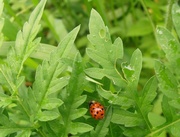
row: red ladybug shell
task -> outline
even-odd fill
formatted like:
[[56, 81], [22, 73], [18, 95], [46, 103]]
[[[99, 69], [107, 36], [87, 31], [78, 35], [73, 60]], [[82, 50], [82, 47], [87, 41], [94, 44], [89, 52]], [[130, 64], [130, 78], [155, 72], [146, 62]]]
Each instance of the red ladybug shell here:
[[90, 113], [93, 118], [97, 120], [103, 119], [105, 114], [105, 110], [103, 106], [98, 102], [94, 101], [92, 101], [89, 103], [89, 107]]

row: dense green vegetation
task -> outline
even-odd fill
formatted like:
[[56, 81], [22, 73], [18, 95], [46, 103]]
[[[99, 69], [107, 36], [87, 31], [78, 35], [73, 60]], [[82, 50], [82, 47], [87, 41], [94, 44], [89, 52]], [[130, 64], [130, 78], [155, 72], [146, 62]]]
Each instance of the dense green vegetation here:
[[[179, 89], [180, 73], [179, 69], [180, 65], [180, 7], [177, 0], [114, 0], [110, 1], [106, 0], [72, 0], [66, 1], [44, 0], [23, 0], [18, 2], [14, 0], [0, 0], [0, 112], [0, 137], [65, 137], [69, 136], [90, 137], [180, 137], [180, 132], [179, 128], [180, 124], [180, 94]], [[105, 108], [105, 117], [101, 120], [96, 120], [91, 117], [88, 108], [88, 103], [92, 100], [100, 102]]]

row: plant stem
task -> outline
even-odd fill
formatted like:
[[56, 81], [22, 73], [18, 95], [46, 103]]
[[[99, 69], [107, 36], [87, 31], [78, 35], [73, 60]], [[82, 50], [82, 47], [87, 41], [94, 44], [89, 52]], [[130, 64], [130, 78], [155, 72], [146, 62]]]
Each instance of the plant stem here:
[[173, 26], [172, 17], [172, 8], [174, 1], [175, 0], [169, 0], [168, 8], [167, 11], [166, 24], [165, 25], [168, 30], [171, 31], [171, 30]]
[[141, 4], [143, 7], [143, 8], [145, 11], [151, 24], [154, 34], [154, 36], [157, 43], [156, 31], [156, 28], [151, 17], [147, 8], [145, 4], [144, 0], [140, 0]]

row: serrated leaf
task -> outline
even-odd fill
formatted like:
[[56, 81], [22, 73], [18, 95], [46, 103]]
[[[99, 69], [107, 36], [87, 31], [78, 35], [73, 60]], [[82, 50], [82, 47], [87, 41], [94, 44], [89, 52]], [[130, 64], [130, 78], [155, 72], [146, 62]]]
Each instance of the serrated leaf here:
[[[40, 66], [38, 67], [36, 72], [35, 81], [33, 85], [33, 90], [30, 92], [34, 95], [31, 95], [34, 100], [37, 104], [35, 108], [32, 108], [33, 110], [38, 111], [43, 107], [44, 109], [44, 106], [49, 106], [49, 103], [46, 102], [50, 98], [46, 98], [49, 96], [54, 93], [58, 91], [62, 88], [68, 83], [68, 79], [66, 78], [59, 78], [59, 76], [67, 67], [67, 65], [63, 62], [62, 58], [66, 56], [63, 54], [67, 54], [67, 52], [70, 52], [71, 47], [73, 42], [74, 42], [76, 36], [79, 29], [79, 27], [77, 27], [67, 35], [58, 47], [56, 51], [55, 49], [51, 54], [50, 59], [49, 61], [43, 61], [42, 66]], [[58, 99], [56, 99], [57, 102], [55, 103], [54, 101], [54, 105], [56, 105], [51, 107], [57, 107], [61, 104], [63, 103]], [[61, 52], [62, 46], [66, 53]], [[39, 105], [41, 107], [36, 107]], [[48, 103], [46, 105], [45, 102]], [[63, 44], [65, 45], [60, 45]], [[36, 113], [38, 112], [33, 112]], [[59, 105], [58, 103], [59, 101]]]
[[7, 64], [2, 66], [0, 66], [0, 72], [2, 75], [3, 81], [6, 81], [6, 86], [8, 86], [9, 90], [11, 93], [12, 94], [17, 94], [18, 88], [22, 83], [24, 81], [24, 77], [19, 77], [23, 67], [23, 64], [35, 48], [36, 48], [40, 41], [40, 39], [34, 39], [36, 35], [39, 30], [39, 26], [38, 24], [42, 15], [46, 0], [42, 0], [37, 6], [34, 10], [30, 16], [30, 17], [29, 21], [24, 24], [23, 29], [23, 30], [18, 32], [15, 44], [8, 53], [7, 58]]
[[53, 120], [59, 117], [60, 115], [58, 111], [54, 109], [55, 110], [47, 111], [43, 111], [38, 113], [37, 116], [39, 121], [45, 121], [43, 122]]
[[110, 103], [113, 104], [122, 106], [127, 108], [128, 107], [132, 106], [134, 104], [134, 100], [131, 99], [127, 97], [123, 94], [120, 93], [114, 94], [110, 91], [107, 91], [103, 89], [100, 87], [98, 87], [97, 90], [98, 94], [102, 96], [104, 98], [108, 100], [109, 100]]
[[90, 136], [93, 137], [105, 137], [107, 134], [109, 130], [108, 127], [110, 123], [112, 115], [112, 108], [110, 105], [106, 111], [106, 113], [104, 119], [100, 121], [99, 122], [96, 127], [94, 131], [93, 129], [90, 133]]
[[120, 38], [117, 38], [114, 43], [112, 43], [110, 38], [110, 34], [107, 27], [105, 26], [103, 21], [99, 14], [94, 10], [92, 10], [91, 13], [89, 25], [89, 29], [90, 33], [88, 36], [89, 41], [93, 44], [93, 47], [91, 48], [87, 48], [87, 50], [86, 51], [88, 56], [100, 65], [104, 69], [96, 68], [89, 68], [85, 70], [86, 74], [87, 74], [91, 77], [99, 79], [101, 79], [106, 76], [107, 77], [112, 80], [114, 84], [124, 87], [126, 83], [116, 68], [116, 63], [117, 59], [122, 59], [123, 55], [123, 49], [122, 42]]
[[[86, 97], [87, 96], [80, 97], [83, 91], [84, 85], [85, 76], [83, 71], [82, 60], [80, 54], [77, 54], [77, 55], [73, 63], [73, 68], [69, 82], [65, 91], [61, 93], [61, 97], [64, 102], [64, 104], [60, 108], [60, 112], [63, 116], [62, 118], [64, 123], [63, 125], [62, 132], [62, 136], [67, 136], [72, 125], [71, 121], [74, 120], [83, 114], [85, 111], [85, 109], [79, 109], [82, 110], [82, 114], [81, 112], [78, 114], [79, 116], [76, 116], [72, 113], [76, 112], [75, 113], [79, 111], [76, 111], [77, 107], [83, 103], [85, 101]], [[80, 101], [76, 101], [79, 99], [80, 99]], [[75, 104], [75, 105], [72, 104], [76, 103]]]
[[165, 95], [170, 98], [174, 99], [178, 98], [179, 94], [178, 96], [178, 83], [175, 76], [167, 69], [169, 68], [166, 68], [163, 64], [158, 61], [156, 61], [155, 66], [155, 70], [157, 78], [159, 82], [159, 87], [164, 94]]
[[[58, 48], [49, 44], [39, 43], [38, 47], [31, 53], [30, 57], [43, 60], [49, 60], [50, 56], [50, 53]], [[0, 46], [0, 55], [2, 56], [6, 56], [9, 51], [10, 47], [15, 45], [15, 42], [11, 41], [12, 42], [6, 41], [4, 42], [3, 43], [1, 48]]]
[[152, 109], [152, 105], [151, 104], [155, 98], [157, 94], [156, 92], [158, 84], [157, 86], [157, 79], [154, 77], [152, 77], [152, 78], [148, 80], [148, 81], [144, 87], [143, 92], [142, 90], [142, 95], [140, 103], [139, 102], [140, 108], [141, 110], [144, 115], [147, 116], [147, 113]]
[[127, 111], [118, 109], [114, 109], [112, 117], [111, 122], [118, 124], [121, 124], [125, 126], [126, 127], [133, 127], [143, 125], [144, 121], [143, 120], [140, 116], [140, 115]]
[[165, 53], [166, 55], [166, 57], [171, 65], [173, 69], [173, 71], [177, 73], [178, 74], [180, 74], [179, 72], [180, 62], [180, 44], [177, 39], [173, 36], [171, 32], [169, 32], [166, 28], [162, 27], [158, 27], [156, 31], [158, 32], [156, 33], [158, 42]]
[[142, 67], [142, 54], [140, 50], [138, 49], [134, 51], [131, 58], [130, 63], [128, 64], [123, 63], [122, 65], [122, 69], [125, 77], [126, 79], [129, 83], [130, 84], [135, 88], [137, 88], [138, 82], [139, 82], [139, 78]]
[[11, 121], [10, 122], [9, 118], [2, 114], [0, 114], [1, 117], [0, 122], [1, 126], [0, 127], [0, 136], [3, 137], [4, 137], [12, 133], [20, 131], [18, 132], [22, 132], [28, 130], [26, 129], [30, 127], [26, 126], [26, 128], [22, 127], [18, 125], [17, 125]]
[[[73, 45], [76, 38], [78, 31], [79, 33], [80, 26], [78, 26], [72, 30], [59, 44], [58, 46], [59, 48], [58, 47], [59, 56], [63, 58], [65, 58], [69, 57], [69, 54], [73, 48]], [[71, 59], [74, 59], [76, 55], [78, 52], [79, 51], [72, 51], [75, 53], [70, 53], [74, 55]]]
[[40, 27], [39, 22], [41, 18], [46, 1], [47, 0], [42, 0], [37, 6], [31, 14], [28, 22], [25, 23], [23, 27], [23, 30], [18, 32], [16, 39], [15, 45], [10, 52], [11, 52], [7, 59], [8, 59], [8, 63], [11, 68], [13, 68], [15, 74], [17, 74], [17, 78], [20, 74], [23, 66], [23, 64], [25, 61], [29, 56], [35, 48], [36, 48], [40, 41], [40, 39], [38, 39], [34, 40], [34, 39], [38, 32]]
[[[62, 57], [65, 54], [59, 49], [62, 47], [57, 47], [57, 49], [56, 49], [51, 53], [49, 61], [44, 60], [42, 64], [43, 65], [39, 65], [36, 72], [35, 81], [33, 84], [32, 88], [28, 88], [23, 85], [23, 84], [19, 87], [18, 92], [18, 98], [19, 98], [16, 103], [16, 107], [13, 107], [14, 112], [17, 112], [10, 115], [11, 119], [15, 121], [20, 124], [25, 124], [22, 126], [32, 126], [31, 124], [35, 122], [41, 121], [45, 122], [47, 121], [51, 121], [60, 117], [60, 114], [58, 110], [58, 107], [62, 105], [63, 102], [56, 96], [58, 96], [57, 92], [61, 90], [61, 88], [62, 88], [67, 85], [69, 79], [67, 77], [63, 78], [60, 77], [62, 72], [67, 68], [67, 64], [64, 63]], [[64, 49], [71, 47], [74, 40], [76, 36], [79, 29], [79, 27], [73, 30], [70, 34], [65, 37], [64, 40], [66, 45], [63, 45]], [[70, 52], [70, 49], [65, 52]], [[61, 82], [63, 83], [58, 83]]]
[[175, 3], [172, 8], [172, 17], [173, 23], [175, 27], [177, 33], [180, 39], [180, 15], [179, 8], [180, 8], [178, 4]]
[[81, 61], [81, 57], [78, 53], [74, 61], [73, 68], [73, 69], [69, 83], [68, 87], [67, 85], [67, 90], [69, 93], [71, 97], [75, 97], [75, 98], [82, 94], [83, 89], [84, 79], [85, 76], [83, 72], [83, 67], [81, 63], [82, 59]]

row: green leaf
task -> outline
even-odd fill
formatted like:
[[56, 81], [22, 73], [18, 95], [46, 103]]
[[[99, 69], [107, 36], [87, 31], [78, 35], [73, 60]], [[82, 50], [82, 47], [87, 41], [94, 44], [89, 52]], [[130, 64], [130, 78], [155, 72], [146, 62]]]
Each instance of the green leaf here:
[[5, 94], [0, 92], [0, 107], [4, 108], [11, 104], [12, 103], [12, 99], [10, 98], [8, 98], [10, 97]]
[[72, 108], [77, 108], [86, 101], [87, 96], [86, 95], [83, 95], [79, 96], [74, 99], [74, 103], [72, 104]]
[[75, 134], [79, 133], [83, 133], [91, 131], [93, 128], [93, 127], [87, 124], [78, 122], [74, 122], [72, 123], [71, 124], [70, 130], [71, 132], [69, 133]]
[[180, 39], [180, 21], [179, 23], [180, 19], [180, 15], [179, 8], [180, 8], [178, 4], [175, 3], [172, 8], [172, 17], [173, 23], [175, 27], [177, 33]]
[[[62, 117], [63, 121], [63, 128], [61, 129], [61, 133], [63, 137], [67, 136], [69, 132], [70, 133], [75, 133], [80, 132], [77, 126], [77, 130], [79, 131], [76, 131], [71, 127], [75, 125], [72, 125], [72, 120], [74, 120], [84, 115], [87, 110], [88, 109], [81, 108], [77, 108], [84, 102], [86, 98], [86, 96], [81, 96], [84, 86], [85, 75], [83, 71], [82, 61], [81, 58], [80, 54], [77, 54], [77, 55], [73, 63], [73, 68], [69, 82], [66, 89], [62, 92], [61, 93], [61, 98], [64, 102], [64, 103], [60, 108], [60, 113], [64, 116]], [[84, 128], [80, 126], [79, 129]], [[90, 130], [88, 125], [88, 130]]]
[[51, 109], [57, 108], [63, 104], [62, 100], [61, 100], [57, 98], [46, 98], [45, 100], [44, 98], [42, 105], [42, 109], [53, 110]]
[[165, 123], [166, 121], [167, 120], [163, 117], [157, 114], [150, 112], [148, 115], [149, 120], [153, 127], [157, 127]]
[[110, 38], [110, 34], [107, 27], [105, 26], [103, 21], [99, 14], [94, 10], [92, 10], [91, 13], [89, 25], [89, 29], [90, 33], [88, 36], [89, 41], [92, 43], [93, 47], [89, 48], [87, 48], [86, 52], [89, 57], [100, 65], [101, 65], [102, 68], [89, 68], [85, 70], [86, 74], [94, 78], [101, 79], [106, 76], [107, 77], [112, 80], [115, 85], [121, 85], [122, 87], [125, 86], [125, 82], [121, 75], [118, 71], [116, 67], [116, 63], [117, 59], [122, 59], [123, 55], [123, 47], [122, 40], [119, 38], [116, 39], [114, 43], [112, 43]]
[[109, 107], [108, 108], [105, 115], [104, 119], [100, 121], [99, 122], [96, 127], [94, 131], [93, 129], [90, 133], [90, 136], [93, 137], [105, 137], [107, 134], [109, 130], [108, 127], [110, 123], [112, 115], [112, 107], [111, 106]]
[[[49, 60], [50, 56], [50, 53], [56, 49], [58, 48], [56, 47], [48, 44], [40, 43], [39, 44], [36, 49], [37, 50], [35, 50], [31, 53], [30, 57], [43, 60]], [[7, 41], [5, 42], [3, 42], [1, 47], [0, 48], [0, 55], [3, 56], [7, 56], [7, 54], [9, 51], [10, 47], [15, 45], [15, 42], [11, 41], [12, 42]]]
[[176, 137], [180, 136], [180, 132], [179, 128], [180, 126], [180, 122], [177, 123], [172, 126], [171, 127], [170, 129], [173, 136]]
[[[128, 137], [145, 137], [145, 136], [148, 132], [146, 128], [145, 130], [142, 126], [142, 128], [140, 127], [134, 127], [130, 128], [125, 128], [123, 134]], [[153, 137], [155, 137], [154, 135]]]
[[148, 114], [150, 110], [151, 112], [152, 106], [151, 104], [155, 98], [157, 94], [156, 92], [158, 84], [157, 81], [156, 77], [151, 77], [153, 78], [150, 78], [144, 87], [142, 93], [141, 99], [139, 104], [140, 106], [140, 108], [142, 112], [145, 116], [146, 118], [147, 114], [147, 112]]
[[35, 37], [38, 32], [40, 27], [39, 22], [42, 15], [46, 0], [42, 0], [37, 6], [34, 10], [30, 16], [30, 17], [29, 21], [24, 24], [23, 29], [23, 30], [18, 32], [15, 44], [15, 46], [11, 48], [12, 49], [8, 52], [7, 59], [7, 65], [4, 65], [0, 66], [0, 74], [2, 77], [2, 81], [6, 81], [6, 83], [5, 83], [12, 95], [13, 94], [17, 94], [17, 90], [24, 80], [24, 77], [19, 77], [23, 67], [23, 64], [35, 48], [36, 48], [40, 41], [40, 39], [35, 39]]
[[[67, 54], [67, 52], [69, 52], [77, 34], [79, 27], [77, 27], [71, 32], [67, 35], [61, 43], [66, 45], [59, 45], [56, 50], [55, 50], [51, 53], [49, 61], [44, 60], [41, 65], [39, 65], [36, 71], [35, 80], [33, 84], [32, 88], [28, 88], [23, 84], [19, 87], [18, 92], [18, 96], [16, 100], [16, 107], [12, 108], [15, 113], [14, 113], [10, 115], [11, 119], [12, 119], [18, 123], [22, 123], [25, 122], [24, 125], [25, 126], [34, 124], [34, 122], [42, 121], [47, 122], [45, 121], [50, 121], [59, 118], [61, 116], [58, 110], [58, 108], [63, 104], [62, 100], [58, 98], [58, 94], [57, 93], [68, 84], [69, 78], [65, 77], [61, 77], [64, 75], [61, 75], [67, 67], [67, 64], [64, 63], [64, 54]], [[66, 53], [62, 53], [61, 49], [63, 46]], [[69, 50], [65, 49], [68, 48]]]
[[30, 127], [26, 126], [26, 128], [22, 127], [18, 125], [17, 125], [11, 121], [10, 121], [8, 117], [7, 118], [4, 114], [0, 114], [1, 119], [0, 120], [0, 125], [1, 123], [0, 130], [0, 136], [3, 137], [4, 137], [12, 133], [17, 132], [28, 132]]
[[16, 132], [20, 130], [23, 130], [19, 128], [19, 129], [15, 127], [6, 127], [0, 126], [0, 135], [1, 137], [5, 137], [10, 134]]
[[0, 124], [4, 126], [8, 126], [10, 122], [8, 118], [8, 117], [3, 114], [0, 114], [1, 119], [0, 120]]
[[16, 137], [30, 137], [31, 135], [31, 130], [25, 130], [21, 132], [16, 135]]
[[[32, 93], [35, 95], [32, 95], [34, 99], [41, 107], [44, 106], [48, 105], [49, 103], [46, 102], [46, 101], [50, 100], [47, 97], [54, 93], [55, 93], [60, 90], [65, 86], [68, 84], [68, 79], [65, 77], [63, 77], [59, 78], [59, 75], [67, 68], [67, 64], [64, 63], [62, 59], [63, 58], [67, 55], [71, 48], [76, 36], [79, 29], [79, 27], [77, 27], [66, 36], [63, 41], [59, 44], [58, 48], [51, 53], [50, 60], [48, 61], [43, 61], [43, 64], [37, 68], [35, 81], [33, 85], [33, 89]], [[62, 101], [58, 99], [56, 99], [56, 103], [54, 102], [55, 107], [60, 106], [61, 103], [62, 105]], [[45, 102], [48, 104], [43, 104], [44, 100]], [[54, 100], [51, 100], [51, 104], [52, 102]], [[39, 109], [41, 108], [36, 108]], [[62, 51], [63, 49], [63, 53]]]
[[113, 113], [112, 117], [111, 122], [118, 124], [122, 124], [126, 127], [133, 127], [143, 125], [144, 122], [140, 115], [127, 111], [123, 110], [118, 109], [120, 108], [115, 108], [113, 112]]
[[171, 101], [168, 97], [164, 96], [163, 95], [162, 106], [162, 110], [163, 114], [165, 117], [167, 122], [172, 122], [174, 120], [174, 116], [176, 116], [176, 109], [175, 111], [176, 106], [175, 108], [173, 104], [173, 108], [172, 105], [171, 107], [169, 101]]
[[140, 50], [138, 49], [133, 52], [133, 53], [129, 64], [125, 63], [122, 64], [122, 68], [124, 75], [126, 79], [129, 83], [130, 84], [134, 87], [132, 88], [137, 88], [138, 82], [139, 82], [139, 78], [142, 67], [142, 54]]
[[171, 32], [169, 32], [166, 28], [162, 27], [157, 27], [157, 34], [156, 32], [158, 42], [161, 47], [165, 53], [166, 55], [166, 57], [171, 65], [172, 68], [174, 72], [178, 74], [179, 76], [180, 72], [179, 74], [179, 69], [178, 69], [180, 66], [180, 44], [177, 39], [173, 36]]
[[60, 115], [58, 111], [59, 110], [54, 110], [56, 109], [49, 111], [43, 111], [38, 113], [37, 116], [39, 121], [45, 121], [43, 122], [53, 120], [59, 117]]
[[68, 82], [69, 78], [67, 77], [60, 77], [62, 78], [57, 79], [53, 81], [52, 80], [51, 86], [48, 91], [48, 94], [51, 94], [55, 93], [55, 92], [60, 90], [68, 84]]
[[98, 86], [97, 91], [99, 94], [100, 95], [104, 98], [110, 101], [109, 102], [109, 103], [121, 106], [127, 108], [133, 105], [134, 104], [134, 100], [133, 100], [129, 98], [123, 93], [120, 92], [116, 94], [114, 94], [110, 91], [107, 91], [103, 89], [100, 87], [99, 88]]
[[8, 63], [11, 68], [13, 68], [15, 75], [16, 73], [18, 77], [19, 76], [23, 67], [23, 64], [24, 62], [29, 56], [37, 46], [39, 44], [40, 40], [41, 39], [35, 39], [35, 37], [37, 34], [40, 28], [39, 22], [43, 13], [44, 5], [45, 7], [46, 0], [42, 0], [37, 6], [31, 14], [29, 20], [24, 25], [22, 31], [20, 31], [18, 32], [15, 44], [15, 47], [12, 47], [12, 48], [7, 59], [8, 59]]
[[71, 116], [71, 120], [74, 120], [85, 115], [87, 111], [87, 109], [85, 108], [81, 108], [77, 109], [74, 109], [72, 112]]
[[155, 66], [155, 70], [157, 78], [159, 82], [159, 87], [160, 89], [164, 94], [165, 95], [169, 98], [174, 99], [178, 98], [179, 94], [178, 96], [178, 83], [175, 76], [169, 71], [167, 67], [166, 67], [161, 63], [158, 61], [156, 61]]
[[180, 109], [180, 99], [178, 99], [180, 98], [169, 101], [170, 106], [174, 107], [175, 108]]
[[17, 82], [14, 80], [14, 76], [13, 76], [11, 68], [10, 68], [6, 65], [0, 65], [0, 83], [8, 88], [11, 94], [12, 94], [16, 91], [18, 87], [16, 87], [15, 83]]

